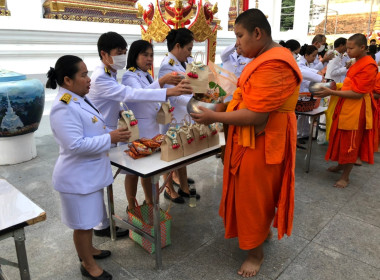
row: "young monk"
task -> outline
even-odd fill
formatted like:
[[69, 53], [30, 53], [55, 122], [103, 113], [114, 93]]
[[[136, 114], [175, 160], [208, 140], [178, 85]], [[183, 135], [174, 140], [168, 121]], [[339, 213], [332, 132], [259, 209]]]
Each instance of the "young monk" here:
[[295, 110], [299, 92], [299, 87], [302, 77], [299, 69], [290, 51], [274, 42], [271, 37], [271, 28], [264, 14], [259, 9], [250, 9], [239, 15], [236, 20], [234, 30], [237, 39], [236, 45], [241, 48], [243, 56], [254, 59], [245, 67], [240, 77], [237, 89], [234, 93], [232, 101], [228, 105], [227, 112], [216, 112], [200, 107], [203, 113], [191, 115], [196, 122], [206, 124], [221, 122], [229, 125], [224, 164], [223, 190], [219, 213], [223, 219], [225, 228], [225, 238], [231, 238], [238, 237], [240, 249], [249, 251], [247, 257], [238, 271], [242, 277], [251, 277], [257, 274], [264, 259], [263, 243], [270, 234], [270, 228], [274, 218], [274, 226], [278, 228], [278, 239], [282, 238], [284, 234], [290, 235], [292, 229], [294, 202], [294, 176], [296, 141], [297, 136]]
[[374, 164], [374, 142], [375, 132], [373, 124], [374, 114], [376, 111], [371, 93], [373, 90], [377, 73], [377, 66], [375, 62], [371, 57], [367, 55], [367, 42], [366, 37], [362, 34], [355, 34], [347, 40], [347, 52], [350, 58], [356, 58], [356, 63], [351, 66], [348, 71], [342, 87], [341, 91], [332, 90], [325, 87], [319, 92], [314, 96], [323, 97], [330, 95], [334, 95], [339, 97], [334, 113], [329, 140], [330, 138], [328, 149], [325, 158], [327, 160], [337, 161], [339, 165], [330, 167], [328, 170], [334, 172], [343, 171], [341, 176], [334, 186], [340, 188], [345, 188], [349, 182], [349, 175], [358, 157], [363, 161]]
[[377, 109], [377, 115], [375, 119], [376, 122], [377, 120], [377, 129], [376, 133], [377, 137], [374, 139], [377, 139], [377, 146], [375, 142], [375, 152], [380, 152], [380, 145], [379, 147], [380, 141], [380, 73], [378, 73], [376, 77], [376, 80], [373, 93], [374, 98]]

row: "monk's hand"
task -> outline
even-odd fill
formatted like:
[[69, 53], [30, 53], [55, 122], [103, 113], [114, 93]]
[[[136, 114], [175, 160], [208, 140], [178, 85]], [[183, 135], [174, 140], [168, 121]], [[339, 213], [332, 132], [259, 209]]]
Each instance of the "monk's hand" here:
[[193, 118], [195, 122], [207, 125], [216, 122], [216, 121], [214, 118], [215, 112], [211, 110], [201, 106], [198, 106], [199, 110], [203, 112], [201, 113], [190, 113], [191, 117]]
[[326, 87], [320, 87], [322, 88], [318, 91], [313, 93], [314, 96], [322, 98], [327, 96], [331, 95], [332, 91], [332, 90]]

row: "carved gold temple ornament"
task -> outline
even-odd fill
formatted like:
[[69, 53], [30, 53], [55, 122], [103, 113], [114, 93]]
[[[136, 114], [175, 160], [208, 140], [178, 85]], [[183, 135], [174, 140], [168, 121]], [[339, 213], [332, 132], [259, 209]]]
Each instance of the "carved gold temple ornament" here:
[[6, 0], [0, 0], [0, 16], [10, 16], [11, 14], [9, 10], [7, 9]]
[[374, 39], [376, 40], [376, 44], [380, 44], [380, 14], [378, 10], [376, 20], [372, 32], [371, 30], [369, 34], [365, 33], [367, 32], [362, 33], [367, 37], [368, 45], [370, 42], [370, 40]]
[[[164, 42], [168, 33], [172, 29], [177, 29], [183, 27], [187, 28], [193, 32], [195, 41], [200, 42], [207, 41], [207, 61], [215, 62], [216, 43], [218, 24], [213, 22], [214, 14], [218, 11], [217, 4], [212, 6], [210, 3], [203, 5], [202, 0], [198, 0], [198, 4], [195, 4], [196, 0], [171, 0], [173, 1], [167, 0], [162, 1], [156, 0], [156, 4], [155, 8], [152, 3], [148, 6], [148, 10], [144, 10], [140, 4], [139, 7], [139, 12], [147, 26], [147, 28], [141, 25], [141, 31], [142, 39], [151, 42], [151, 41]], [[163, 5], [165, 13], [161, 10], [163, 1]], [[194, 16], [194, 5], [196, 8], [196, 13]]]
[[138, 0], [46, 0], [43, 5], [45, 11], [44, 18], [81, 21], [100, 22], [113, 23], [128, 24], [134, 24], [139, 25], [143, 23], [142, 19], [138, 15], [138, 9], [134, 6]]

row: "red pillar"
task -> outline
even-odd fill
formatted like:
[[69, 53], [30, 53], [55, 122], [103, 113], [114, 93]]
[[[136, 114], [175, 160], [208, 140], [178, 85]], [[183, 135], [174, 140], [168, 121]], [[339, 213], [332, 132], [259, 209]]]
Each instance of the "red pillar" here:
[[245, 10], [249, 9], [249, 0], [243, 0], [243, 11], [247, 11]]

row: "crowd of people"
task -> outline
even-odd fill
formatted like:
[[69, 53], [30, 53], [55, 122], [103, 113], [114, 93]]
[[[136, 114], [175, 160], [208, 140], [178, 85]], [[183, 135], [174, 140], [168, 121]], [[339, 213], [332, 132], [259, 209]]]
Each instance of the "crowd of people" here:
[[[347, 39], [339, 37], [334, 43], [334, 50], [326, 50], [326, 36], [317, 34], [310, 44], [301, 45], [295, 40], [277, 43], [272, 40], [271, 28], [264, 14], [259, 9], [250, 9], [238, 15], [235, 24], [236, 43], [225, 50], [221, 56], [224, 68], [239, 77], [237, 89], [222, 111], [213, 111], [200, 106], [201, 113], [190, 114], [194, 121], [205, 125], [217, 122], [229, 125], [224, 158], [223, 187], [219, 213], [224, 222], [226, 238], [238, 237], [240, 249], [248, 251], [246, 259], [237, 272], [243, 277], [251, 277], [257, 274], [264, 259], [263, 242], [272, 236], [271, 225], [278, 229], [278, 238], [291, 235], [294, 209], [295, 161], [296, 146], [301, 148], [309, 126], [307, 118], [296, 118], [295, 107], [298, 100], [310, 98], [309, 83], [334, 81], [338, 84], [343, 83], [340, 90], [323, 87], [313, 95], [318, 98], [330, 97], [336, 98], [326, 159], [339, 162], [328, 170], [334, 172], [344, 171], [335, 186], [341, 188], [348, 186], [350, 172], [357, 160], [373, 163], [374, 153], [377, 149], [377, 109], [375, 99], [380, 95], [380, 84], [377, 63], [368, 53], [366, 36], [358, 33]], [[95, 260], [111, 256], [111, 251], [96, 249], [92, 244], [92, 235], [110, 236], [109, 222], [104, 205], [104, 188], [113, 182], [108, 151], [119, 143], [128, 142], [130, 132], [117, 126], [123, 104], [132, 109], [139, 124], [140, 136], [150, 138], [159, 133], [166, 133], [168, 125], [159, 125], [156, 121], [156, 115], [162, 103], [169, 100], [174, 108], [173, 117], [181, 121], [186, 113], [186, 105], [191, 97], [192, 89], [188, 81], [172, 72], [184, 73], [192, 51], [194, 39], [192, 32], [185, 28], [171, 30], [166, 37], [168, 53], [161, 64], [156, 82], [149, 72], [153, 63], [153, 44], [140, 39], [132, 43], [127, 55], [127, 43], [120, 34], [113, 32], [102, 34], [97, 43], [100, 62], [89, 78], [85, 63], [79, 58], [71, 55], [61, 56], [48, 73], [47, 87], [59, 90], [51, 110], [50, 119], [52, 130], [60, 149], [53, 175], [53, 186], [60, 193], [63, 224], [74, 230], [73, 239], [81, 265], [80, 270], [83, 276], [93, 279], [112, 279], [112, 275], [100, 267]], [[167, 182], [164, 197], [175, 203], [184, 203], [189, 194], [189, 184], [194, 184], [185, 167], [176, 171], [176, 177]], [[125, 190], [128, 203], [127, 211], [134, 209], [139, 176], [125, 173]], [[143, 203], [152, 204], [151, 178], [140, 178], [146, 199]], [[127, 68], [120, 84], [117, 80], [117, 71]], [[117, 229], [117, 236], [127, 235], [127, 230]], [[179, 187], [177, 192], [174, 185]]]

